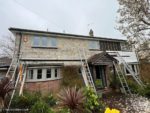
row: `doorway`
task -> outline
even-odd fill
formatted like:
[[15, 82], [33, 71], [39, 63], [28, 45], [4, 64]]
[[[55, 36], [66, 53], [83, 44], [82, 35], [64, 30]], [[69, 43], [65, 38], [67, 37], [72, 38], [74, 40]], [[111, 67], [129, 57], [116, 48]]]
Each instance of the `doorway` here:
[[105, 88], [107, 86], [106, 77], [106, 71], [105, 73], [106, 69], [106, 65], [98, 65], [96, 66], [95, 67], [96, 73], [96, 77], [95, 84], [97, 88]]

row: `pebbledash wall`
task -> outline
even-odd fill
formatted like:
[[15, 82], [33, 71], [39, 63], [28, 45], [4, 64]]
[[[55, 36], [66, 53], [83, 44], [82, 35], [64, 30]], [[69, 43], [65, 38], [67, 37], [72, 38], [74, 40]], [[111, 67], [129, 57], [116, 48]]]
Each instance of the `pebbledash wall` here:
[[[25, 63], [28, 65], [41, 65], [42, 63], [43, 67], [45, 65], [56, 65], [61, 64], [62, 66], [75, 65], [81, 65], [80, 60], [79, 52], [77, 48], [84, 48], [86, 56], [88, 58], [97, 53], [103, 52], [99, 50], [89, 50], [89, 45], [88, 45], [90, 40], [97, 40], [95, 39], [88, 39], [66, 38], [59, 36], [60, 37], [54, 36], [56, 37], [48, 35], [50, 36], [47, 37], [52, 37], [57, 38], [57, 46], [56, 48], [52, 48], [46, 47], [44, 48], [32, 47], [32, 39], [34, 36], [38, 36], [38, 34], [23, 34], [22, 37], [21, 41], [21, 45], [20, 52], [22, 55], [21, 59], [23, 63]], [[25, 89], [31, 91], [37, 91], [48, 92], [50, 91], [57, 92], [60, 86], [61, 78], [61, 70], [60, 73], [60, 78], [52, 80], [31, 81], [29, 81], [27, 80], [25, 84]], [[20, 34], [16, 34], [16, 48], [18, 51], [19, 44]]]

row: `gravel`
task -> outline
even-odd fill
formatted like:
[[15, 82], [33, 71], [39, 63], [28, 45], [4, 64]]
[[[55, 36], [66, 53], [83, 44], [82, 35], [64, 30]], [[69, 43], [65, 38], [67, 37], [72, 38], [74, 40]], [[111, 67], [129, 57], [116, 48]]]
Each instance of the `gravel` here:
[[150, 100], [144, 97], [136, 95], [127, 96], [119, 95], [119, 96], [117, 95], [115, 96], [113, 96], [106, 98], [103, 100], [107, 106], [111, 108], [115, 108], [121, 111], [121, 113], [150, 113]]

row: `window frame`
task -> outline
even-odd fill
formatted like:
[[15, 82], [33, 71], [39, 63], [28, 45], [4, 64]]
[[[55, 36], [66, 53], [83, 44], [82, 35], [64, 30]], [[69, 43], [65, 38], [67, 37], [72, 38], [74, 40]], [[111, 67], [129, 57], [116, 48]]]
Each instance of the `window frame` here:
[[[88, 48], [89, 50], [100, 50], [100, 42], [96, 40], [89, 40], [89, 42], [88, 42]], [[92, 45], [93, 47], [90, 46]], [[95, 45], [95, 47], [93, 45]], [[96, 43], [94, 44], [94, 43]], [[93, 44], [92, 44], [93, 43]], [[97, 46], [97, 47], [96, 46]]]
[[[44, 68], [40, 67], [42, 68], [29, 68], [27, 71], [28, 74], [27, 77], [26, 82], [37, 82], [44, 81], [53, 80], [57, 80], [63, 78], [61, 76], [61, 72], [60, 67], [50, 67]], [[29, 70], [33, 70], [33, 79], [31, 79], [28, 77], [29, 75]], [[47, 78], [47, 70], [50, 69], [51, 69], [51, 77], [49, 78]], [[41, 71], [42, 75], [40, 76], [42, 76], [39, 80], [38, 77], [38, 70], [42, 69], [41, 70], [43, 71]], [[57, 77], [55, 77], [55, 70], [57, 70]]]
[[[44, 36], [33, 36], [31, 40], [32, 40], [31, 43], [32, 41], [31, 46], [33, 48], [56, 48], [57, 50], [58, 42], [57, 38]], [[35, 38], [38, 38], [38, 43], [36, 46], [34, 43], [35, 40], [36, 42]], [[44, 39], [47, 40], [44, 46]], [[54, 43], [54, 44], [53, 45], [53, 43]]]

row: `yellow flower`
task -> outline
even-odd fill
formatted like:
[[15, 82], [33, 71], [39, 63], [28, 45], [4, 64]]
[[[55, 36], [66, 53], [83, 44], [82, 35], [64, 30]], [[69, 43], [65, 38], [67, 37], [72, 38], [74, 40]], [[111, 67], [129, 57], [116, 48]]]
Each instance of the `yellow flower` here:
[[112, 109], [112, 111], [110, 108], [106, 108], [105, 113], [120, 113], [120, 111], [116, 109]]
[[106, 108], [105, 113], [111, 113], [111, 112], [110, 108]]

